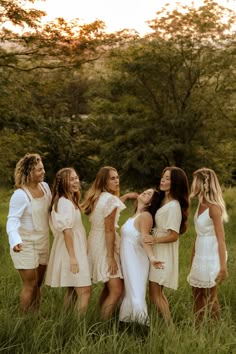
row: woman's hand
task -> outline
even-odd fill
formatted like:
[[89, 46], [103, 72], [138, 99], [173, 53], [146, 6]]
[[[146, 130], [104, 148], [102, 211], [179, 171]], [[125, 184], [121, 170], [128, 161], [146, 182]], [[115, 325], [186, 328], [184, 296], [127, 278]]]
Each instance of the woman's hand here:
[[218, 283], [220, 283], [226, 279], [227, 279], [228, 275], [227, 269], [220, 269], [219, 274], [218, 272], [216, 279], [215, 277], [215, 282]]
[[15, 252], [19, 252], [22, 251], [22, 244], [20, 244], [22, 243], [18, 244], [13, 247], [13, 251]]
[[108, 270], [110, 274], [111, 275], [115, 275], [117, 273], [118, 269], [118, 268], [115, 258], [111, 256], [108, 256]]
[[156, 240], [156, 238], [150, 235], [146, 235], [144, 238], [144, 243], [151, 245], [155, 244], [156, 242], [155, 238]]
[[151, 264], [157, 269], [164, 269], [164, 263], [166, 262], [159, 261], [154, 257], [156, 256], [152, 256], [150, 259]]
[[74, 257], [70, 257], [70, 271], [74, 274], [78, 273], [79, 271], [79, 264], [76, 258]]

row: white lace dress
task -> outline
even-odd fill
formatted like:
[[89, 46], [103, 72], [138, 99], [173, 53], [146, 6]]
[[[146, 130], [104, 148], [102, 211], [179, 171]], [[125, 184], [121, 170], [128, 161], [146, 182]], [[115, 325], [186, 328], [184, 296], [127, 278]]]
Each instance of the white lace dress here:
[[216, 284], [215, 279], [220, 269], [220, 265], [218, 249], [218, 242], [215, 233], [214, 225], [212, 220], [209, 214], [209, 208], [202, 213], [198, 216], [198, 208], [194, 217], [194, 222], [195, 228], [197, 235], [195, 243], [195, 253], [192, 264], [190, 272], [187, 278], [188, 282], [192, 287], [203, 288], [213, 288]]
[[109, 281], [109, 278], [116, 278], [118, 277], [123, 278], [121, 269], [120, 260], [120, 236], [116, 232], [114, 255], [118, 268], [117, 274], [111, 276], [109, 273], [108, 268], [107, 252], [105, 234], [105, 219], [116, 207], [117, 209], [115, 220], [115, 227], [118, 227], [118, 223], [120, 212], [121, 211], [126, 208], [119, 198], [107, 192], [102, 192], [93, 211], [90, 216], [91, 228], [88, 239], [88, 256], [91, 275], [93, 283], [104, 282]]

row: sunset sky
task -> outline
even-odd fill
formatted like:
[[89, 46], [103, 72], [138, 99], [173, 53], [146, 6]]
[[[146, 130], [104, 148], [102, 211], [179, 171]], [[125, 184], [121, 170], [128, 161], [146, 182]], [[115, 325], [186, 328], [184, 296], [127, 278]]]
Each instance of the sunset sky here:
[[[171, 4], [172, 7], [176, 6], [177, 1], [173, 0], [95, 0], [46, 0], [43, 2], [39, 2], [40, 9], [44, 10], [48, 15], [44, 20], [51, 20], [56, 17], [63, 17], [68, 20], [74, 18], [79, 18], [82, 22], [87, 23], [91, 22], [97, 19], [102, 20], [106, 23], [108, 33], [109, 32], [114, 32], [125, 28], [136, 29], [141, 34], [146, 33], [149, 29], [145, 21], [153, 19], [155, 17], [155, 13], [158, 11], [167, 3]], [[215, 0], [219, 3], [236, 11], [236, 0]], [[179, 0], [179, 3], [186, 5], [194, 4], [194, 6], [198, 6], [202, 4], [203, 0]]]

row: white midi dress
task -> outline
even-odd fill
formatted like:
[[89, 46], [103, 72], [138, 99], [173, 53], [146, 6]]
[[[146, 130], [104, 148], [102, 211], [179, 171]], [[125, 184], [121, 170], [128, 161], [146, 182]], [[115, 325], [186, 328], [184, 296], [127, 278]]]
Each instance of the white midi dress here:
[[204, 212], [198, 215], [198, 208], [194, 217], [194, 222], [195, 228], [197, 235], [195, 243], [195, 253], [192, 264], [190, 272], [187, 278], [188, 282], [192, 287], [201, 288], [213, 288], [216, 284], [215, 279], [220, 269], [220, 264], [218, 248], [218, 242], [215, 233], [214, 225], [212, 220], [209, 214], [209, 207]]
[[105, 218], [112, 213], [113, 210], [116, 209], [115, 223], [115, 227], [118, 227], [118, 223], [120, 211], [126, 208], [126, 207], [117, 196], [115, 196], [108, 192], [102, 192], [98, 199], [97, 203], [93, 211], [90, 216], [91, 228], [88, 239], [88, 255], [90, 270], [91, 275], [93, 283], [104, 282], [102, 283], [108, 282], [110, 278], [123, 278], [120, 262], [120, 237], [116, 231], [115, 239], [114, 256], [118, 267], [118, 270], [116, 274], [110, 275], [108, 268], [107, 249], [106, 245], [105, 230]]
[[[179, 238], [176, 242], [162, 243], [158, 243], [153, 246], [153, 251], [156, 258], [164, 263], [164, 269], [156, 269], [151, 265], [150, 267], [149, 280], [157, 283], [166, 287], [171, 288], [176, 290], [178, 287], [179, 259]], [[153, 236], [160, 237], [167, 236], [171, 230], [179, 233], [182, 217], [181, 208], [179, 202], [176, 200], [172, 200], [161, 207], [157, 211], [155, 216], [155, 220], [156, 226], [153, 230]]]
[[[53, 208], [51, 213], [50, 224], [54, 237], [53, 243], [50, 255], [46, 276], [45, 283], [52, 287], [82, 287], [91, 285], [90, 274], [87, 253], [87, 243], [86, 232], [82, 222], [80, 209], [76, 209], [71, 201], [63, 197], [61, 197], [58, 202], [57, 213]], [[72, 229], [72, 235], [75, 254], [79, 265], [79, 272], [74, 274], [70, 270], [70, 261], [68, 252], [66, 246], [63, 231], [66, 229]]]
[[146, 296], [146, 288], [149, 271], [149, 259], [143, 247], [140, 232], [135, 228], [134, 223], [138, 215], [136, 217], [130, 218], [125, 222], [121, 229], [121, 246], [120, 251], [121, 263], [124, 280], [125, 294], [120, 309], [119, 320], [125, 322], [137, 322], [143, 324], [148, 324], [149, 320], [147, 309]]

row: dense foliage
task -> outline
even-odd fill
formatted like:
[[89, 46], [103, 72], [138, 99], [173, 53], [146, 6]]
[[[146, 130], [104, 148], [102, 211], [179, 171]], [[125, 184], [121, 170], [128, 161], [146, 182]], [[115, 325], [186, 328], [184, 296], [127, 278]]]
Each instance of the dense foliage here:
[[[184, 168], [190, 177], [193, 170], [204, 165], [215, 169], [223, 183], [234, 184], [236, 172], [235, 161], [236, 152], [235, 79], [236, 75], [234, 13], [208, 0], [198, 9], [184, 7], [172, 12], [165, 8], [149, 23], [154, 32], [141, 38], [135, 33], [123, 31], [109, 35], [105, 33], [105, 24], [100, 21], [81, 26], [78, 19], [68, 23], [62, 18], [43, 26], [39, 23], [43, 12], [23, 6], [21, 1], [0, 0], [1, 15], [0, 46], [0, 177], [3, 182], [12, 182], [13, 169], [17, 160], [27, 151], [37, 151], [43, 155], [49, 181], [51, 181], [57, 169], [67, 165], [75, 165], [83, 181], [90, 182], [98, 168], [105, 164], [114, 165], [121, 173], [123, 186], [138, 187], [156, 184], [163, 167], [173, 164]], [[7, 21], [29, 29], [21, 33], [6, 28]]]

